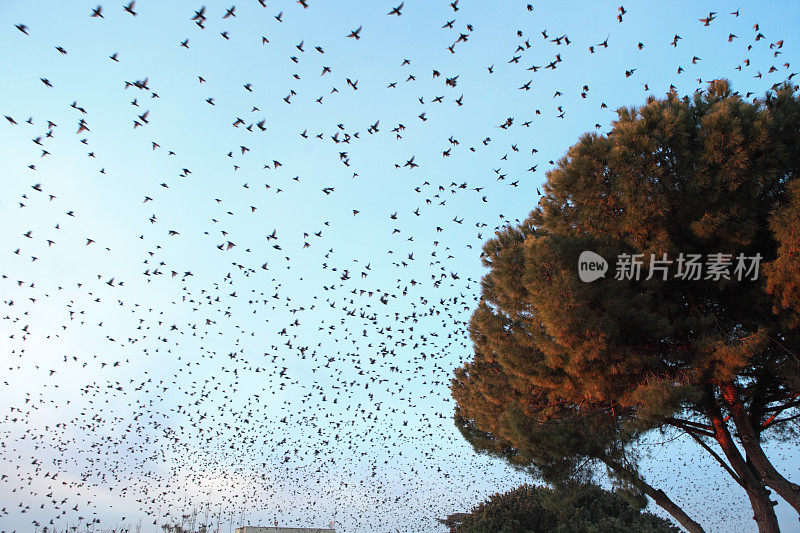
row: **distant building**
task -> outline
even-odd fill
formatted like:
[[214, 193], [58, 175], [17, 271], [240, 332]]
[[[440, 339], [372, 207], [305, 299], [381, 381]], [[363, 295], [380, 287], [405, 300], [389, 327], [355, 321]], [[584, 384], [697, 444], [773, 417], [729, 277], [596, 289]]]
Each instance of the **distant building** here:
[[335, 529], [323, 528], [299, 528], [277, 527], [262, 527], [247, 526], [236, 528], [235, 532], [238, 533], [336, 533]]

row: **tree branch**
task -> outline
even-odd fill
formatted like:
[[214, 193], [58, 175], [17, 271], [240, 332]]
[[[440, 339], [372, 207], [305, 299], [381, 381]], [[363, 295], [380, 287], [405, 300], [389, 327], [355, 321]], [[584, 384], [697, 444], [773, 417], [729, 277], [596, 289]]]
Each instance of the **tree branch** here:
[[752, 426], [742, 403], [738, 388], [733, 381], [725, 381], [719, 384], [723, 399], [732, 417], [738, 433], [738, 438], [747, 455], [747, 463], [755, 469], [765, 484], [774, 490], [800, 514], [800, 485], [790, 481], [777, 470], [766, 455], [761, 446], [758, 435]]
[[800, 413], [786, 418], [773, 420], [771, 419], [764, 423], [761, 427], [762, 431], [763, 430], [771, 426], [776, 424], [791, 421], [800, 418]]
[[717, 461], [729, 474], [740, 486], [745, 487], [742, 481], [739, 477], [723, 459], [706, 443], [698, 436], [690, 431], [685, 432], [690, 435], [696, 442], [713, 456]]
[[782, 411], [794, 407], [800, 406], [800, 399], [794, 400], [785, 404], [766, 408], [764, 410], [765, 412]]
[[706, 425], [686, 420], [678, 419], [671, 417], [664, 419], [668, 424], [688, 432], [696, 432], [709, 437], [715, 437], [711, 427]]
[[687, 515], [683, 509], [671, 500], [663, 490], [656, 489], [650, 485], [634, 471], [622, 464], [606, 456], [599, 459], [604, 463], [621, 477], [625, 479], [641, 490], [674, 518], [685, 528], [692, 533], [704, 533], [702, 526]]

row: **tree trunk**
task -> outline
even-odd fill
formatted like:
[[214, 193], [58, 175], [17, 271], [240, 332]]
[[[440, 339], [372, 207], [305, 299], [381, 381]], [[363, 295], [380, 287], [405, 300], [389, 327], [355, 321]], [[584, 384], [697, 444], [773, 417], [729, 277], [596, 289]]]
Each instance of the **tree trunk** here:
[[630, 482], [640, 489], [656, 503], [672, 516], [678, 523], [691, 533], [705, 533], [701, 525], [689, 517], [682, 508], [670, 499], [663, 490], [654, 488], [641, 478], [637, 473], [630, 470], [620, 463], [608, 458], [603, 458], [602, 460], [610, 469], [614, 471], [624, 479]]
[[720, 386], [724, 400], [730, 411], [741, 442], [747, 456], [747, 461], [751, 463], [763, 480], [765, 484], [773, 489], [797, 511], [800, 519], [800, 486], [788, 480], [776, 470], [760, 445], [760, 439], [752, 425], [743, 407], [736, 385], [731, 382], [726, 382]]
[[759, 529], [759, 533], [780, 533], [779, 527], [772, 503], [769, 498], [769, 493], [765, 490], [757, 491], [753, 494], [748, 493], [751, 502], [751, 506], [754, 512], [753, 518], [756, 522]]
[[750, 500], [752, 509], [754, 513], [753, 518], [756, 522], [760, 533], [779, 533], [779, 527], [773, 504], [769, 497], [769, 492], [760, 476], [744, 459], [732, 439], [726, 423], [723, 419], [712, 388], [708, 387], [706, 396], [708, 415], [712, 425], [716, 439], [729, 462], [731, 467], [739, 478]]
[[691, 533], [704, 533], [704, 529], [684, 512], [682, 508], [673, 502], [661, 489], [657, 489], [642, 481], [641, 487], [648, 496], [652, 498], [655, 503], [661, 507], [677, 520], [679, 524]]

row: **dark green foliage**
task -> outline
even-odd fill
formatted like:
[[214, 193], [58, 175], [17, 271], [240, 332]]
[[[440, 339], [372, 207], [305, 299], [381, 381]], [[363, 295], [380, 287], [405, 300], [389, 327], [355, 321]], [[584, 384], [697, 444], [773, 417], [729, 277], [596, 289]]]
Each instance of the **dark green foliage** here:
[[525, 485], [502, 494], [496, 494], [477, 506], [468, 514], [451, 515], [445, 522], [453, 533], [676, 533], [680, 531], [663, 519], [630, 505], [626, 499], [619, 495], [591, 485], [574, 487], [568, 490], [555, 491], [547, 488]]
[[774, 306], [775, 313], [786, 309], [790, 311], [787, 319], [792, 327], [800, 326], [800, 278], [797, 273], [800, 262], [800, 182], [796, 181], [791, 183], [787, 194], [788, 198], [785, 204], [778, 209], [775, 216], [771, 222], [771, 228], [774, 233], [779, 246], [776, 260], [765, 268], [768, 275], [767, 291], [775, 297]]

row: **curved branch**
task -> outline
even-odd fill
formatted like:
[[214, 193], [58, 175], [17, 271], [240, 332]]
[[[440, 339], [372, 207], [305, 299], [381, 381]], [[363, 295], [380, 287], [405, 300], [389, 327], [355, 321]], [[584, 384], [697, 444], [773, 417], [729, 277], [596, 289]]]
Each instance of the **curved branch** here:
[[775, 424], [787, 422], [800, 418], [800, 413], [786, 418], [773, 420], [771, 419], [763, 424], [762, 423], [761, 429], [763, 430]]
[[691, 533], [705, 533], [701, 525], [688, 516], [685, 511], [668, 497], [664, 491], [660, 489], [656, 489], [650, 485], [634, 471], [628, 468], [621, 463], [608, 457], [604, 457], [599, 459], [621, 477], [640, 489], [656, 503], [672, 516], [681, 525]]
[[690, 431], [685, 432], [688, 434], [699, 444], [714, 457], [717, 461], [740, 486], [744, 487], [744, 484], [740, 478], [722, 458], [706, 443], [698, 436]]
[[673, 426], [688, 432], [696, 432], [708, 437], [715, 437], [711, 427], [701, 424], [695, 422], [669, 417], [665, 419], [666, 423]]

